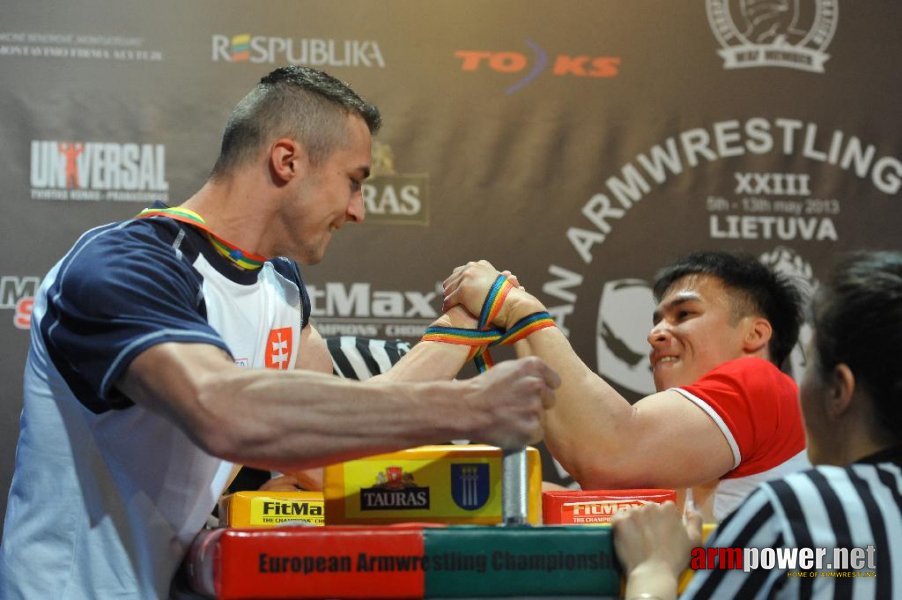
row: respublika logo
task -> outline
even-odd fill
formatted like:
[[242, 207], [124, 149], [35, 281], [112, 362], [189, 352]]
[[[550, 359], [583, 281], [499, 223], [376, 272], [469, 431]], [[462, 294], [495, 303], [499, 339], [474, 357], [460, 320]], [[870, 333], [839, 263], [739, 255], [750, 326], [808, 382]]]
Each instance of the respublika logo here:
[[212, 62], [249, 62], [255, 64], [289, 64], [322, 67], [386, 67], [378, 42], [371, 40], [343, 40], [312, 38], [296, 38], [255, 35], [243, 33], [231, 36], [220, 34], [212, 35]]
[[168, 202], [169, 183], [166, 179], [165, 162], [165, 145], [151, 144], [41, 140], [32, 140], [31, 145], [31, 158], [30, 181], [32, 199], [46, 200], [107, 201], [126, 201], [145, 202], [157, 200]]
[[488, 69], [497, 73], [518, 77], [504, 92], [509, 95], [521, 90], [545, 72], [558, 77], [609, 78], [619, 75], [621, 58], [617, 56], [599, 55], [585, 53], [575, 54], [558, 53], [552, 56], [547, 51], [534, 41], [527, 39], [525, 43], [529, 50], [525, 52], [516, 51], [458, 50], [454, 55], [461, 59], [461, 70], [470, 72]]
[[389, 145], [374, 140], [373, 145], [373, 176], [363, 184], [362, 194], [368, 223], [406, 225], [428, 225], [429, 221], [428, 174], [400, 174], [396, 173], [394, 153]]
[[785, 67], [821, 73], [829, 56], [825, 52], [835, 33], [838, 15], [838, 0], [707, 0], [707, 12], [710, 25], [722, 48], [719, 53], [724, 60], [724, 67], [728, 69], [751, 67]]

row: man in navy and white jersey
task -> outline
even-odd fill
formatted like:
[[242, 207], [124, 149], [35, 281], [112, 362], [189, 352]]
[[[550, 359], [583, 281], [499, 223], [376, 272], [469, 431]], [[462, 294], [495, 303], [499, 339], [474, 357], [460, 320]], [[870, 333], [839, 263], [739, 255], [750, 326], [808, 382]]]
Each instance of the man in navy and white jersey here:
[[[883, 599], [902, 597], [902, 550], [896, 542], [902, 538], [902, 352], [902, 252], [869, 252], [846, 255], [818, 291], [813, 304], [814, 333], [808, 365], [801, 384], [801, 403], [810, 459], [817, 467], [760, 485], [718, 528], [707, 542], [705, 552], [718, 558], [710, 569], [698, 570], [681, 598], [854, 598]], [[690, 549], [698, 544], [698, 521], [685, 527], [672, 504], [650, 506], [614, 517], [615, 541], [620, 559], [629, 579], [625, 597], [674, 598], [677, 578], [689, 562]], [[727, 568], [719, 549], [806, 550], [810, 556], [822, 555], [821, 564], [805, 565], [783, 561], [764, 567]], [[844, 555], [858, 558], [843, 565]]]
[[[285, 472], [451, 439], [465, 438], [513, 448], [539, 439], [543, 412], [552, 402], [558, 377], [539, 360], [505, 362], [486, 374], [460, 383], [448, 381], [465, 361], [468, 348], [421, 342], [375, 385], [332, 377], [327, 347], [309, 322], [310, 304], [297, 265], [320, 262], [332, 235], [346, 223], [365, 219], [360, 186], [371, 170], [371, 137], [381, 124], [379, 112], [344, 84], [318, 70], [290, 66], [272, 71], [235, 107], [225, 129], [220, 156], [203, 188], [178, 207], [153, 206], [135, 218], [88, 231], [49, 273], [36, 297], [15, 471], [9, 495], [0, 560], [1, 598], [166, 598], [176, 569], [238, 464]], [[439, 320], [438, 325], [455, 326], [452, 314]]]

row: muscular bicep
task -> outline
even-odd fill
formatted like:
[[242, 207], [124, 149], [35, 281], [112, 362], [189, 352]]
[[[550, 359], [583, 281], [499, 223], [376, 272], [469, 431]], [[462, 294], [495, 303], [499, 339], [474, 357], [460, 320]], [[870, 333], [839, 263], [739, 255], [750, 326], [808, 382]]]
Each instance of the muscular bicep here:
[[664, 487], [686, 487], [719, 478], [734, 468], [734, 456], [727, 439], [715, 419], [700, 407], [675, 391], [667, 390], [641, 399], [633, 406], [634, 412], [631, 426], [637, 441], [633, 468], [644, 474], [653, 485]]
[[204, 425], [211, 421], [209, 407], [202, 402], [204, 390], [209, 388], [211, 381], [227, 377], [239, 370], [225, 351], [218, 347], [207, 344], [169, 342], [152, 346], [137, 356], [126, 369], [122, 377], [116, 382], [115, 387], [130, 400], [143, 408], [172, 420], [191, 437], [196, 440]]
[[325, 340], [315, 328], [311, 322], [301, 331], [299, 354], [296, 366], [297, 368], [315, 371], [322, 373], [333, 374], [333, 369], [332, 360]]

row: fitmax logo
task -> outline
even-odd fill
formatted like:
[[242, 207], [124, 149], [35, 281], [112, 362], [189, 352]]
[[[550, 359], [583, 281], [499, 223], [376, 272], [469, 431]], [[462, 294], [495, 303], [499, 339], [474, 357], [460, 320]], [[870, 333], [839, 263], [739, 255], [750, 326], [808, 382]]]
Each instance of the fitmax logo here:
[[523, 89], [543, 73], [550, 70], [551, 74], [559, 77], [572, 76], [586, 78], [610, 78], [619, 75], [621, 58], [614, 56], [596, 56], [585, 54], [575, 55], [559, 54], [553, 58], [540, 46], [530, 39], [524, 41], [531, 51], [529, 54], [515, 51], [458, 50], [454, 53], [461, 61], [461, 71], [475, 71], [487, 68], [498, 73], [507, 74], [524, 74], [515, 83], [508, 87], [505, 93], [509, 95]]
[[373, 290], [371, 284], [359, 282], [348, 285], [341, 282], [327, 282], [323, 287], [308, 285], [308, 291], [312, 306], [312, 314], [316, 317], [335, 317], [418, 318], [433, 319], [439, 315], [432, 305], [437, 293], [412, 291]]

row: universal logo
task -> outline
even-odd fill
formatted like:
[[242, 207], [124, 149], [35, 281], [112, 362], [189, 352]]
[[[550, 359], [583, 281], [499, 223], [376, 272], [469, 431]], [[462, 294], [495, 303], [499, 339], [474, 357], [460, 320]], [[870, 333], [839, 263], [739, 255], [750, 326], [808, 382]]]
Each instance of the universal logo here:
[[825, 52], [835, 33], [838, 15], [838, 0], [707, 0], [707, 13], [710, 25], [722, 48], [718, 53], [724, 58], [724, 68], [731, 69], [753, 67], [784, 67], [819, 73], [824, 72], [824, 64], [830, 57]]
[[428, 174], [400, 174], [396, 173], [394, 153], [389, 145], [374, 141], [373, 146], [373, 177], [364, 183], [362, 192], [368, 223], [403, 225], [429, 225]]
[[47, 140], [32, 140], [31, 145], [31, 158], [30, 179], [32, 199], [76, 201], [123, 201], [146, 202], [157, 200], [168, 202], [169, 184], [166, 178], [165, 146], [160, 144]]
[[385, 510], [410, 510], [423, 509], [428, 510], [430, 506], [430, 487], [418, 487], [411, 472], [405, 473], [401, 466], [390, 466], [376, 476], [376, 484], [369, 488], [360, 488], [360, 511]]

